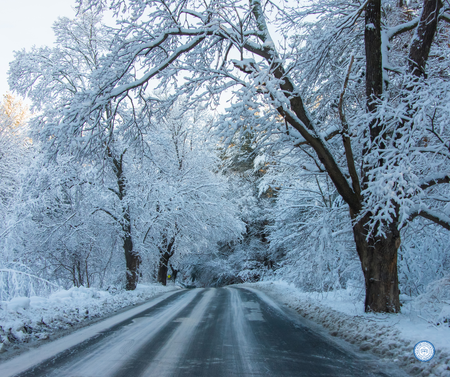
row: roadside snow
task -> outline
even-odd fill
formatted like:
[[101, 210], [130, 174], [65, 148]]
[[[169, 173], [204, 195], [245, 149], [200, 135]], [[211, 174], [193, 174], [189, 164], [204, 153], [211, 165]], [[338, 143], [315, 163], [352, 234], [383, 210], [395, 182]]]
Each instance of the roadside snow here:
[[0, 301], [0, 354], [13, 347], [35, 340], [47, 339], [59, 330], [70, 329], [84, 322], [110, 314], [128, 306], [139, 304], [158, 294], [177, 289], [174, 285], [165, 287], [158, 284], [151, 284], [147, 285], [139, 284], [135, 291], [119, 291], [112, 293], [93, 288], [75, 287], [68, 290], [62, 290], [51, 294], [48, 298], [42, 297], [16, 297], [9, 301]]
[[[449, 306], [443, 305], [434, 308], [435, 316], [429, 306], [424, 305], [425, 296], [413, 300], [407, 296], [402, 296], [403, 305], [401, 314], [384, 314], [364, 313], [364, 296], [362, 292], [351, 288], [343, 290], [319, 294], [302, 291], [290, 284], [280, 281], [276, 282], [267, 282], [247, 283], [242, 285], [258, 289], [286, 305], [294, 309], [303, 316], [325, 327], [332, 336], [336, 336], [358, 346], [360, 350], [374, 353], [386, 361], [392, 361], [412, 375], [417, 376], [444, 377], [450, 376], [450, 328], [448, 323], [436, 325], [435, 318], [443, 318]], [[436, 354], [430, 362], [420, 362], [413, 355], [414, 345], [423, 340], [428, 340], [435, 346]]]

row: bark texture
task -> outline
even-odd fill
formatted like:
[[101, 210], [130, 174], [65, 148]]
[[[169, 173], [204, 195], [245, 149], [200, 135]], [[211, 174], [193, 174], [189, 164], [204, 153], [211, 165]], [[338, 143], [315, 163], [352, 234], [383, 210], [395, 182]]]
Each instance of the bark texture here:
[[[365, 42], [366, 64], [366, 98], [368, 111], [371, 112], [376, 111], [377, 105], [374, 101], [381, 98], [383, 91], [382, 51], [381, 46], [381, 0], [372, 0], [366, 5], [365, 20]], [[371, 134], [372, 138], [378, 136], [376, 133], [379, 129], [376, 127], [372, 127]]]
[[[400, 311], [398, 280], [397, 251], [400, 244], [400, 234], [398, 230], [398, 207], [394, 205], [395, 211], [394, 219], [389, 223], [385, 221], [380, 222], [377, 229], [370, 231], [369, 223], [374, 214], [369, 212], [361, 219], [357, 220], [357, 214], [350, 209], [350, 215], [355, 222], [353, 226], [354, 237], [365, 280], [366, 295], [365, 300], [365, 311], [395, 313]], [[365, 12], [365, 42], [366, 64], [366, 104], [368, 113], [376, 113], [378, 105], [378, 101], [382, 99], [383, 93], [382, 41], [381, 34], [381, 0], [371, 0], [367, 4]], [[383, 132], [384, 124], [375, 117], [369, 124], [370, 147], [364, 149], [363, 154], [369, 153], [371, 148], [384, 149], [387, 143], [387, 135]], [[368, 165], [363, 169], [361, 179], [363, 188], [369, 187], [368, 172], [375, 166]], [[385, 163], [382, 158], [371, 163], [381, 167]]]
[[401, 240], [396, 221], [395, 221], [385, 227], [385, 236], [368, 235], [369, 231], [368, 223], [370, 214], [354, 224], [353, 231], [356, 247], [359, 257], [365, 280], [366, 295], [365, 300], [365, 312], [376, 312], [395, 313], [400, 312], [400, 308], [398, 280], [398, 269], [397, 264], [398, 250]]
[[425, 66], [428, 59], [432, 43], [437, 30], [439, 14], [443, 4], [441, 0], [424, 0], [421, 16], [419, 23], [410, 46], [409, 57], [409, 71], [418, 77], [425, 76]]

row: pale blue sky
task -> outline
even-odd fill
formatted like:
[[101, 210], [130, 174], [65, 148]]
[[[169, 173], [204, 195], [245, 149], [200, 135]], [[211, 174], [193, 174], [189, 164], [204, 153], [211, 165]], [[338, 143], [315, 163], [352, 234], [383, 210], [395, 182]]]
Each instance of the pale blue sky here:
[[0, 59], [0, 97], [7, 92], [9, 88], [7, 82], [7, 72], [9, 68], [9, 62], [14, 59], [13, 50], [29, 49], [34, 45], [39, 46], [52, 45], [54, 41], [52, 26], [58, 17], [74, 17], [75, 13], [74, 8], [75, 4], [75, 0], [0, 0], [0, 46], [1, 50]]

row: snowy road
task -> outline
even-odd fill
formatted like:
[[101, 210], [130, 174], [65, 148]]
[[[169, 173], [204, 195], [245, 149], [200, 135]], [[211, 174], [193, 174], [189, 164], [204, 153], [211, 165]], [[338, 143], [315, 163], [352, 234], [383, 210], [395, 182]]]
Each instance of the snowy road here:
[[388, 368], [370, 357], [359, 356], [310, 329], [305, 321], [280, 307], [261, 292], [238, 288], [230, 287], [215, 289], [199, 289], [171, 292], [142, 305], [31, 351], [0, 365], [0, 376], [96, 376], [130, 377], [139, 376], [193, 376], [197, 377], [248, 376], [399, 376], [404, 374], [393, 368], [389, 374], [379, 371]]

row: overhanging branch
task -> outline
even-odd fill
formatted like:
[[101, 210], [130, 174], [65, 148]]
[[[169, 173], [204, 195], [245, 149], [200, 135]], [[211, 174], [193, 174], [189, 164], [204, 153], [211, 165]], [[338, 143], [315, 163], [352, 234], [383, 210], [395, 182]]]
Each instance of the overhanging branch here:
[[423, 190], [425, 190], [429, 188], [438, 184], [449, 183], [450, 183], [450, 174], [446, 174], [446, 175], [439, 177], [434, 177], [422, 183], [419, 187]]
[[450, 218], [445, 215], [439, 213], [435, 211], [427, 209], [421, 209], [416, 212], [410, 215], [409, 219], [407, 220], [411, 221], [417, 217], [420, 216], [429, 220], [437, 224], [450, 231]]

